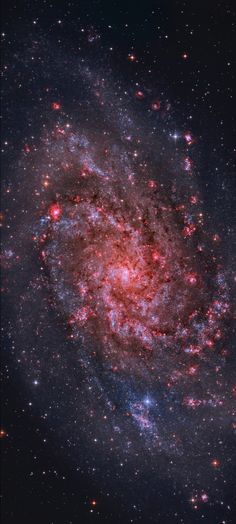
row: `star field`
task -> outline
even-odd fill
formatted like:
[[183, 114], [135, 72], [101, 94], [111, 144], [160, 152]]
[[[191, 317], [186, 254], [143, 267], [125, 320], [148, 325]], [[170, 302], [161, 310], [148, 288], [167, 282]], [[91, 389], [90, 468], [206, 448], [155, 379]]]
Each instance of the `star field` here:
[[2, 135], [2, 274], [3, 394], [1, 436], [3, 447], [3, 522], [88, 523], [92, 522], [184, 524], [192, 523], [231, 524], [235, 521], [235, 446], [236, 422], [235, 313], [236, 268], [235, 263], [235, 181], [234, 48], [235, 14], [231, 2], [202, 5], [178, 0], [172, 6], [163, 2], [133, 3], [94, 1], [77, 3], [11, 2], [5, 9], [2, 31], [3, 56], [2, 69], [3, 118]]

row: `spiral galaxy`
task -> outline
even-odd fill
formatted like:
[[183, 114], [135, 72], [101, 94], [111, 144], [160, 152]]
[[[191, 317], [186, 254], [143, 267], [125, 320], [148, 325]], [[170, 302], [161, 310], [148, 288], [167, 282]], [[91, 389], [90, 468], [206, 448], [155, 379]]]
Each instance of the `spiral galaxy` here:
[[[111, 75], [105, 77], [93, 67], [82, 64], [79, 69], [80, 87], [78, 116], [69, 115], [60, 102], [54, 100], [50, 105], [48, 121], [37, 138], [25, 144], [18, 165], [18, 202], [15, 207], [17, 223], [13, 237], [9, 239], [3, 260], [19, 298], [15, 313], [18, 342], [13, 352], [28, 388], [35, 397], [42, 418], [49, 427], [68, 462], [74, 465], [78, 460], [78, 449], [84, 449], [79, 463], [90, 472], [99, 471], [100, 483], [105, 482], [108, 472], [113, 471], [114, 481], [128, 483], [124, 475], [152, 474], [154, 478], [173, 479], [184, 491], [191, 506], [201, 507], [213, 498], [215, 470], [219, 467], [222, 447], [227, 450], [224, 434], [236, 430], [230, 398], [234, 393], [233, 379], [228, 374], [228, 351], [232, 309], [229, 282], [232, 277], [221, 253], [221, 238], [205, 215], [204, 198], [198, 178], [198, 142], [189, 130], [175, 131], [170, 103], [149, 91], [127, 92], [127, 102], [122, 98]], [[13, 277], [11, 249], [15, 251], [21, 264], [21, 279]]]

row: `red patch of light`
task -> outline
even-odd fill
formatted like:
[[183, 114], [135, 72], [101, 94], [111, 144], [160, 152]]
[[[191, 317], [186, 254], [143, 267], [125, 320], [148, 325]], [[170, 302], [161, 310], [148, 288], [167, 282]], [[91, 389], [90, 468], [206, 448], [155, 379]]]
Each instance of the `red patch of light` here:
[[51, 220], [56, 221], [60, 219], [62, 213], [62, 209], [59, 204], [55, 203], [56, 204], [52, 204], [49, 209], [49, 215], [51, 219]]
[[52, 110], [60, 110], [61, 108], [61, 104], [58, 102], [53, 102], [51, 105]]
[[143, 92], [144, 91], [139, 90], [135, 92], [135, 96], [138, 100], [142, 100], [146, 97], [145, 96]]
[[149, 180], [148, 183], [148, 187], [151, 189], [156, 189], [157, 187], [157, 185], [155, 181], [153, 180]]
[[161, 107], [161, 102], [158, 100], [154, 101], [153, 101], [151, 105], [151, 109], [154, 111], [159, 111]]
[[187, 144], [188, 145], [192, 145], [194, 141], [192, 134], [190, 132], [186, 132], [184, 135], [184, 138]]

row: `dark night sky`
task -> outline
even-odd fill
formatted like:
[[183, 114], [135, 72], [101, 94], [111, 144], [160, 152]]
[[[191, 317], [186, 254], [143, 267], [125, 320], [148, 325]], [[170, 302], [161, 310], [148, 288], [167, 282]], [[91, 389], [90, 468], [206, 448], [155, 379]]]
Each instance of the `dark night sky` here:
[[[206, 223], [212, 216], [217, 233], [223, 232], [222, 244], [226, 261], [232, 271], [235, 266], [235, 226], [236, 222], [235, 141], [235, 35], [236, 13], [233, 1], [149, 1], [89, 0], [65, 2], [35, 0], [31, 2], [10, 0], [4, 3], [2, 22], [2, 111], [3, 115], [2, 136], [2, 169], [3, 175], [2, 208], [5, 215], [6, 187], [13, 187], [13, 200], [7, 205], [8, 213], [14, 216], [14, 180], [17, 163], [26, 144], [37, 143], [43, 127], [51, 126], [52, 113], [50, 106], [55, 101], [60, 101], [67, 116], [76, 111], [78, 84], [76, 80], [76, 63], [78, 59], [100, 60], [108, 74], [132, 89], [136, 81], [147, 91], [170, 102], [177, 131], [190, 129], [196, 139], [195, 149], [206, 214]], [[3, 523], [79, 524], [106, 522], [110, 523], [155, 522], [159, 524], [184, 523], [234, 524], [236, 477], [230, 460], [225, 467], [224, 503], [218, 502], [194, 512], [185, 496], [181, 484], [161, 479], [156, 484], [157, 496], [153, 487], [152, 474], [145, 470], [140, 482], [139, 500], [135, 499], [136, 485], [128, 491], [119, 484], [113, 483], [111, 466], [105, 482], [90, 474], [88, 458], [82, 460], [83, 446], [78, 451], [79, 472], [68, 460], [62, 444], [57, 440], [55, 427], [46, 423], [32, 394], [32, 405], [28, 384], [11, 353], [12, 337], [17, 341], [17, 330], [13, 336], [14, 317], [7, 297], [10, 278], [4, 274], [3, 285], [6, 295], [3, 305], [3, 347], [2, 460]], [[16, 264], [10, 272], [16, 272], [16, 279], [21, 279], [20, 269]], [[138, 58], [132, 63], [128, 58], [130, 54]], [[50, 322], [58, 322], [51, 311]], [[150, 497], [140, 495], [141, 490], [149, 493]], [[64, 74], [62, 63], [63, 59], [67, 62]], [[229, 449], [233, 449], [236, 445], [230, 440]], [[140, 106], [136, 107], [142, 118]], [[6, 229], [3, 222], [4, 239]]]

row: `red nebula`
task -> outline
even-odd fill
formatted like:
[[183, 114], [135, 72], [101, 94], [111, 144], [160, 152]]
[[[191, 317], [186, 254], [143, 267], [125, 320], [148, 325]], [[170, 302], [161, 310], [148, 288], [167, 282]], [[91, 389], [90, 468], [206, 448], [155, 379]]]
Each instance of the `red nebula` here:
[[135, 92], [135, 97], [139, 100], [143, 100], [145, 97], [144, 93], [140, 90], [139, 90]]
[[61, 108], [61, 104], [58, 102], [53, 102], [51, 105], [52, 110], [60, 110]]
[[59, 204], [55, 203], [56, 204], [52, 204], [49, 209], [49, 214], [50, 218], [54, 221], [56, 221], [60, 219], [62, 213], [62, 209]]
[[161, 102], [158, 100], [154, 100], [156, 101], [153, 101], [151, 105], [151, 109], [154, 111], [159, 111], [161, 107]]

